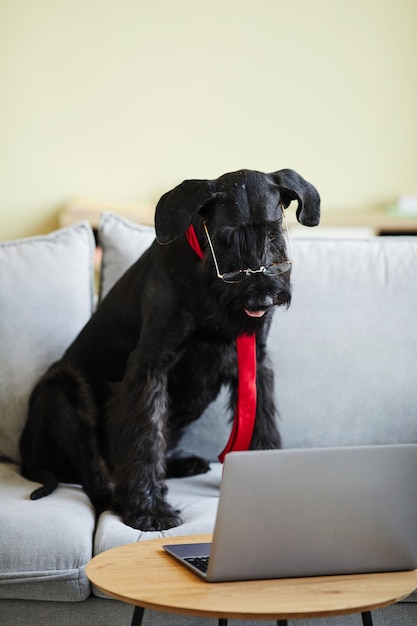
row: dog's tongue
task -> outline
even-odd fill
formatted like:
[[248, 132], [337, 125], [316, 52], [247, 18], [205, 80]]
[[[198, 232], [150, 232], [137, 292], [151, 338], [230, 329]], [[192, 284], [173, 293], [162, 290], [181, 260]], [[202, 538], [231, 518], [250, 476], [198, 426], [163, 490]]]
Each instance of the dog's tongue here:
[[258, 318], [262, 317], [265, 313], [265, 310], [253, 311], [252, 311], [249, 309], [245, 308], [245, 313], [250, 317], [254, 318]]

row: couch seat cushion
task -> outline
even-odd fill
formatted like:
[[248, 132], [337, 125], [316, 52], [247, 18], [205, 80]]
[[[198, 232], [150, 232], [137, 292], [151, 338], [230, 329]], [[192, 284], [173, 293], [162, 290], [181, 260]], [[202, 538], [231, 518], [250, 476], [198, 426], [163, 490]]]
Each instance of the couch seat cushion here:
[[218, 502], [219, 492], [223, 466], [219, 463], [211, 463], [211, 469], [208, 473], [190, 477], [170, 479], [167, 480], [168, 492], [168, 500], [174, 508], [180, 509], [183, 522], [180, 526], [164, 531], [142, 531], [134, 529], [124, 524], [119, 516], [109, 511], [102, 514], [99, 519], [94, 544], [94, 554], [128, 543], [164, 537], [193, 534], [209, 533], [213, 531]]
[[85, 566], [92, 555], [92, 546], [95, 523], [95, 514], [89, 500], [80, 487], [72, 486], [61, 487], [48, 497], [37, 501], [30, 501], [29, 493], [38, 485], [21, 477], [18, 465], [0, 462], [0, 598], [60, 601], [80, 601], [86, 599], [90, 593], [90, 585], [85, 574]]

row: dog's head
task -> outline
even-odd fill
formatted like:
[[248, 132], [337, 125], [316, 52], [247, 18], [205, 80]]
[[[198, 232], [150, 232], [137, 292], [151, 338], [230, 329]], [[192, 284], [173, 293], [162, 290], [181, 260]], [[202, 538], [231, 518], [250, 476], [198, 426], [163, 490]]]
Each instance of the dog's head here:
[[283, 212], [294, 199], [298, 204], [296, 213], [299, 223], [308, 226], [318, 225], [320, 217], [320, 198], [316, 189], [293, 170], [285, 169], [269, 174], [248, 170], [242, 170], [224, 175], [215, 180], [187, 180], [162, 196], [156, 208], [155, 221], [157, 240], [162, 244], [168, 244], [182, 237], [192, 224], [205, 255], [199, 266], [200, 277], [212, 296], [212, 301], [229, 313], [242, 332], [254, 331], [267, 312], [277, 305], [289, 305], [291, 297], [290, 275], [292, 262]]

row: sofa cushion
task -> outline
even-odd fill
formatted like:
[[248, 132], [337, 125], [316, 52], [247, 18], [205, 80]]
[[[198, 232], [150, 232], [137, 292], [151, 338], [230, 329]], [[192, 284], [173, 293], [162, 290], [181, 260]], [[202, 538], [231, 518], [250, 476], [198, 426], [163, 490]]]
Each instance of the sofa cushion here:
[[417, 237], [379, 237], [370, 239], [308, 239], [294, 241], [293, 294], [290, 309], [276, 312], [267, 343], [273, 360], [276, 383], [276, 399], [281, 414], [280, 427], [285, 447], [309, 447], [417, 442], [417, 326], [416, 322], [417, 300]]
[[29, 494], [38, 485], [22, 478], [18, 465], [4, 462], [0, 466], [0, 598], [64, 601], [82, 601], [89, 595], [91, 588], [85, 573], [85, 566], [92, 555], [93, 534], [95, 525], [95, 514], [88, 498], [80, 487], [70, 486], [60, 487], [48, 497], [37, 501], [29, 500]]
[[20, 435], [25, 421], [29, 394], [35, 382], [49, 365], [60, 356], [89, 318], [93, 309], [93, 263], [94, 239], [90, 225], [86, 221], [62, 229], [45, 236], [0, 243], [0, 343], [2, 355], [0, 361], [0, 457], [6, 457], [18, 462], [20, 458], [18, 447]]
[[152, 227], [138, 224], [120, 216], [110, 213], [103, 213], [100, 218], [98, 234], [99, 242], [103, 252], [100, 282], [100, 300], [104, 297], [113, 285], [122, 275], [143, 253], [151, 244], [155, 237], [155, 229]]
[[95, 537], [94, 548], [94, 555], [123, 544], [157, 538], [182, 535], [209, 533], [213, 530], [218, 501], [219, 491], [222, 473], [222, 466], [219, 462], [211, 464], [209, 473], [183, 478], [172, 478], [167, 480], [168, 492], [167, 499], [174, 508], [179, 508], [181, 512], [182, 524], [177, 527], [163, 531], [141, 531], [123, 524], [120, 517], [111, 511], [107, 511], [100, 516]]

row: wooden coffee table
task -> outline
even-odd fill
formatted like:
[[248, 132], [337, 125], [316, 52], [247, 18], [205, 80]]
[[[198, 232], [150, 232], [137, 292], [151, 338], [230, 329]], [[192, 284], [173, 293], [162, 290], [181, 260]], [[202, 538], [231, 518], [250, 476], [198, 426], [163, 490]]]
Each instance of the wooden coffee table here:
[[278, 626], [285, 626], [289, 619], [302, 619], [361, 613], [364, 626], [372, 625], [371, 611], [397, 602], [408, 596], [417, 586], [417, 570], [402, 572], [284, 579], [219, 583], [207, 583], [178, 563], [163, 550], [162, 545], [168, 543], [211, 542], [211, 535], [178, 536], [124, 545], [99, 554], [87, 564], [86, 573], [91, 582], [99, 589], [111, 597], [136, 606], [131, 626], [140, 626], [145, 608], [180, 614], [218, 618], [220, 626], [225, 626], [228, 619], [277, 620]]

